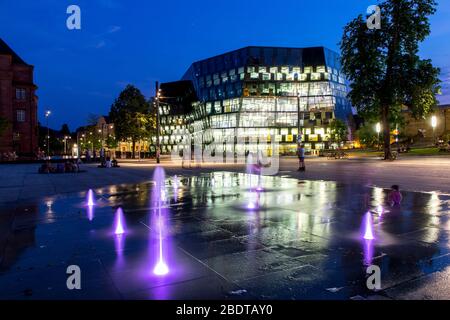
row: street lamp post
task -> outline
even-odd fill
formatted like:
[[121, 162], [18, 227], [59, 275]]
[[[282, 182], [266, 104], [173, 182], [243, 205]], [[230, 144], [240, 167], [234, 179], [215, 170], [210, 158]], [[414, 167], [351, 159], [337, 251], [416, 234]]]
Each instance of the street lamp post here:
[[48, 119], [51, 113], [51, 111], [50, 110], [46, 110], [45, 115], [46, 119], [47, 133], [47, 155], [50, 160], [50, 146], [49, 141], [50, 137], [49, 132], [49, 121]]
[[156, 95], [155, 99], [156, 101], [156, 121], [157, 126], [156, 131], [157, 129], [156, 149], [156, 161], [159, 165], [160, 161], [160, 119], [159, 102], [159, 98], [160, 94], [159, 85], [158, 81], [156, 81], [156, 92], [155, 90]]
[[435, 130], [437, 126], [437, 118], [434, 114], [431, 119], [431, 123], [433, 130], [433, 144], [434, 146], [436, 142], [435, 131]]
[[381, 124], [379, 122], [376, 125], [377, 139], [378, 151], [380, 148], [380, 136], [381, 128]]
[[300, 93], [298, 93], [297, 96], [297, 145], [300, 145], [301, 143], [301, 136], [302, 138], [301, 129], [301, 118], [300, 101]]

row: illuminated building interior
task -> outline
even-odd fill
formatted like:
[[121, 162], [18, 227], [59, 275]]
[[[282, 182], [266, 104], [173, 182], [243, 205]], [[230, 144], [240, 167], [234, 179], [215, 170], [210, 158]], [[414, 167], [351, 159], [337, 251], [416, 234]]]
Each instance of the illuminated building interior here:
[[[339, 57], [337, 53], [323, 47], [303, 48], [247, 47], [193, 63], [186, 72], [180, 81], [161, 84], [160, 110], [161, 120], [161, 147], [163, 153], [173, 152], [189, 139], [200, 141], [203, 146], [214, 143], [217, 152], [255, 152], [260, 149], [270, 153], [273, 142], [277, 142], [280, 154], [295, 154], [299, 128], [306, 151], [315, 154], [318, 150], [331, 148], [329, 123], [337, 117], [348, 124], [352, 114], [352, 108], [346, 97], [348, 90], [347, 83], [340, 69]], [[251, 136], [256, 143], [237, 143], [237, 137], [251, 140]]]

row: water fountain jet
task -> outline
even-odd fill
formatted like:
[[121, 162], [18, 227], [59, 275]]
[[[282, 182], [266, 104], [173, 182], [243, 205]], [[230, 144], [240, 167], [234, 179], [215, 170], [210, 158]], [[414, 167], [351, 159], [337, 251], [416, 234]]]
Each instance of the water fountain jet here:
[[94, 194], [92, 189], [89, 189], [87, 195], [87, 205], [90, 206], [94, 206]]
[[164, 169], [160, 167], [156, 167], [154, 174], [155, 185], [152, 196], [152, 201], [156, 208], [158, 216], [157, 218], [158, 220], [157, 226], [158, 232], [158, 238], [159, 246], [158, 250], [159, 252], [158, 261], [156, 265], [153, 270], [153, 273], [158, 276], [163, 276], [169, 274], [169, 269], [167, 265], [164, 260], [163, 249], [163, 229], [164, 227], [162, 213], [162, 208], [163, 204], [166, 200], [166, 196], [164, 188], [165, 176]]
[[121, 208], [120, 207], [116, 210], [115, 219], [115, 234], [117, 235], [121, 235], [125, 233], [124, 227], [123, 216], [123, 212]]
[[363, 238], [366, 240], [372, 240], [374, 239], [373, 232], [373, 228], [372, 217], [370, 212], [367, 212], [365, 216], [364, 223], [364, 234]]

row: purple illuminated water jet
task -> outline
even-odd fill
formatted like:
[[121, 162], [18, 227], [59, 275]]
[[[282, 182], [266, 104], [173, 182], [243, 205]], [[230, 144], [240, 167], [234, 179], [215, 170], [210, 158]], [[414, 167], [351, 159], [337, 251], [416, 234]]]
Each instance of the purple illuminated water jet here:
[[125, 233], [124, 226], [123, 216], [123, 212], [121, 208], [120, 207], [116, 210], [115, 219], [115, 234], [117, 235], [121, 235]]
[[160, 276], [167, 275], [169, 271], [168, 266], [163, 262], [165, 261], [160, 260], [155, 267], [153, 272], [155, 273], [153, 274]]
[[372, 217], [370, 212], [367, 212], [364, 219], [364, 237], [362, 237], [366, 240], [372, 240], [374, 239], [373, 232]]
[[94, 194], [92, 189], [89, 189], [87, 195], [87, 205], [90, 206], [94, 206]]
[[158, 261], [156, 265], [153, 270], [153, 273], [158, 276], [163, 276], [169, 274], [169, 269], [167, 265], [164, 260], [163, 247], [163, 230], [164, 226], [162, 212], [162, 206], [166, 199], [166, 196], [164, 188], [165, 178], [165, 174], [163, 168], [157, 167], [155, 170], [153, 180], [154, 178], [155, 186], [152, 195], [152, 201], [156, 209], [158, 222], [157, 224], [159, 245], [158, 250]]

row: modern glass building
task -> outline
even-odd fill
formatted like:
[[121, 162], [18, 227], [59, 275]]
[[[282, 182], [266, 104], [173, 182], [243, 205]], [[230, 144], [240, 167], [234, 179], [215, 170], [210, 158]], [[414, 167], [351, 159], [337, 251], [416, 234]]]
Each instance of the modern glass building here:
[[[247, 47], [193, 63], [186, 72], [180, 81], [162, 84], [160, 104], [162, 153], [176, 150], [186, 137], [190, 135], [201, 140], [202, 145], [210, 145], [213, 141], [217, 152], [254, 152], [259, 149], [269, 150], [273, 138], [278, 144], [280, 154], [294, 154], [296, 150], [296, 141], [300, 138], [305, 145], [306, 150], [314, 153], [319, 150], [331, 147], [329, 123], [337, 117], [347, 123], [352, 115], [352, 108], [346, 97], [348, 89], [346, 80], [341, 72], [340, 62], [338, 54], [324, 47], [300, 48], [254, 47]], [[257, 136], [257, 143], [238, 143], [239, 138]]]

